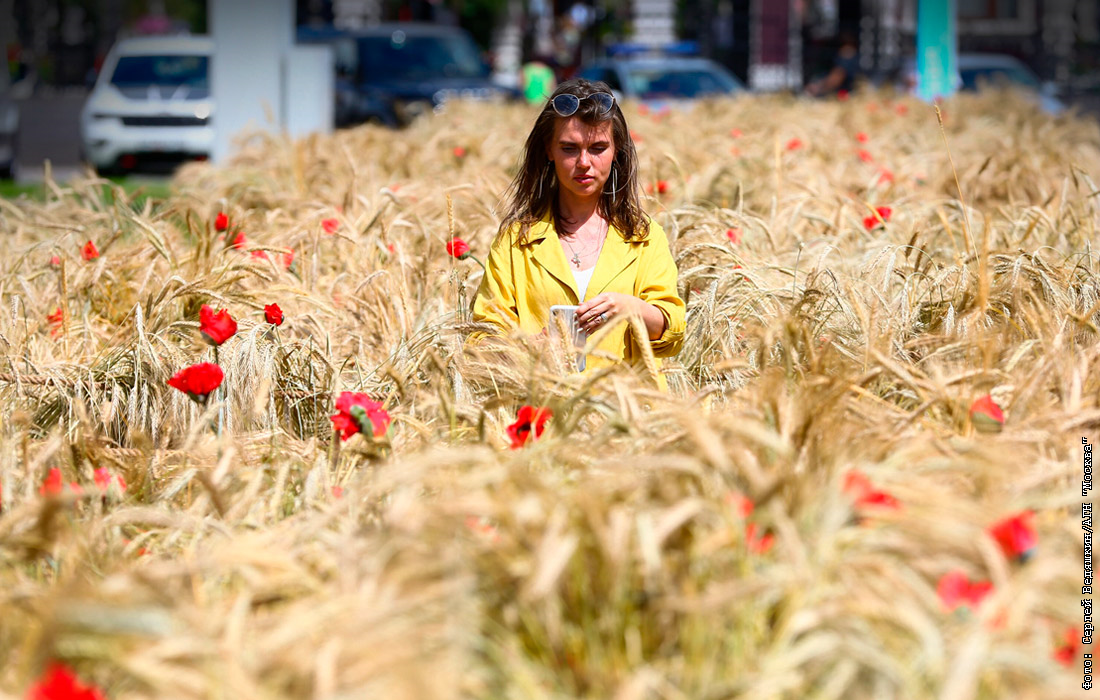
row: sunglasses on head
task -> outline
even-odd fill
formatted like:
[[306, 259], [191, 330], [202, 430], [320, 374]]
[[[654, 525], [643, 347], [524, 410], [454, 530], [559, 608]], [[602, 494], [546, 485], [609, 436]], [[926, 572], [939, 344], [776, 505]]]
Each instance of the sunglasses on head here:
[[568, 117], [576, 113], [579, 108], [582, 99], [591, 99], [595, 101], [600, 115], [607, 114], [614, 105], [615, 99], [613, 95], [605, 92], [598, 92], [582, 97], [567, 93], [559, 94], [552, 99], [551, 103], [555, 111], [559, 116]]

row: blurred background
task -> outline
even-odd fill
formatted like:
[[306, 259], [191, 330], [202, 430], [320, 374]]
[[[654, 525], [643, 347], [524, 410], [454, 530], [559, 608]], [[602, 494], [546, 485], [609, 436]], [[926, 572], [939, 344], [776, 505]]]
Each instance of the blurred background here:
[[[642, 100], [658, 106], [740, 91], [790, 91], [819, 97], [836, 96], [863, 85], [913, 92], [919, 80], [917, 62], [918, 0], [296, 0], [294, 38], [300, 44], [325, 44], [333, 49], [333, 126], [373, 122], [397, 128], [454, 96], [481, 99], [537, 99], [556, 82], [576, 75], [606, 80], [621, 98]], [[210, 97], [206, 71], [212, 48], [193, 43], [184, 49], [178, 38], [206, 34], [215, 0], [0, 0], [0, 42], [7, 58], [0, 85], [0, 178], [40, 181], [47, 158], [57, 175], [79, 171], [85, 163], [117, 174], [141, 169], [166, 173], [180, 160], [209, 157], [193, 134], [210, 126], [214, 105], [194, 106]], [[1071, 106], [1091, 115], [1100, 112], [1100, 12], [1096, 0], [922, 0], [953, 14], [958, 51], [956, 87], [977, 90], [987, 83], [1009, 84], [1034, 93], [1038, 107], [1054, 113]], [[163, 39], [164, 51], [155, 43], [133, 44], [124, 52], [120, 41], [144, 37]], [[156, 129], [153, 146], [126, 139]], [[182, 116], [163, 106], [171, 100], [189, 105]], [[133, 115], [120, 106], [123, 97], [135, 101]], [[156, 113], [135, 103], [156, 99]], [[92, 96], [99, 89], [115, 91], [105, 98]], [[101, 98], [109, 108], [88, 104]]]

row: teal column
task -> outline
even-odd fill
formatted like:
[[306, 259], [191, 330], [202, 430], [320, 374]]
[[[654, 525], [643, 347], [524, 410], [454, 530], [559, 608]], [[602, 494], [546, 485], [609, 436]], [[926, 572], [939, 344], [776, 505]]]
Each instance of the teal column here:
[[946, 97], [956, 92], [957, 55], [956, 0], [918, 0], [917, 45], [917, 91], [920, 98], [930, 101], [938, 97]]

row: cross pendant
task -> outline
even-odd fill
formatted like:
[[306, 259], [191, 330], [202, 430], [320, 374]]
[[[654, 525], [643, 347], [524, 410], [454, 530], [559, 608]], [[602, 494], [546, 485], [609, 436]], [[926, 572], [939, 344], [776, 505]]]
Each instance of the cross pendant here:
[[573, 264], [579, 269], [580, 265], [581, 265], [581, 261], [576, 253], [574, 252], [572, 259]]

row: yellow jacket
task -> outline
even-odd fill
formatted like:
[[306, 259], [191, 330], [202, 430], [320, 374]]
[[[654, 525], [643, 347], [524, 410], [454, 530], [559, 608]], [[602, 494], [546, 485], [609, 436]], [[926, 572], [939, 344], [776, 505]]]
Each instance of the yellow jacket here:
[[[538, 334], [548, 325], [550, 306], [557, 304], [576, 305], [603, 292], [618, 292], [638, 297], [658, 308], [665, 317], [666, 327], [661, 337], [648, 342], [655, 357], [675, 356], [681, 348], [685, 326], [685, 304], [677, 292], [677, 269], [665, 234], [658, 222], [650, 220], [649, 235], [641, 241], [627, 242], [615, 226], [610, 227], [583, 301], [579, 299], [575, 280], [548, 213], [541, 222], [532, 225], [523, 244], [517, 244], [518, 225], [497, 236], [488, 255], [485, 274], [476, 295], [473, 308], [473, 321], [494, 323], [503, 330], [518, 328], [527, 334]], [[617, 324], [595, 349], [635, 366], [643, 364], [643, 357], [628, 324]], [[589, 368], [607, 365], [610, 361], [589, 354], [585, 360]], [[668, 385], [661, 373], [657, 381], [663, 390]]]

